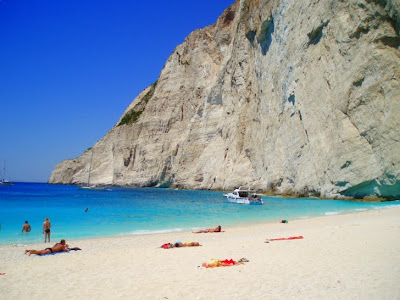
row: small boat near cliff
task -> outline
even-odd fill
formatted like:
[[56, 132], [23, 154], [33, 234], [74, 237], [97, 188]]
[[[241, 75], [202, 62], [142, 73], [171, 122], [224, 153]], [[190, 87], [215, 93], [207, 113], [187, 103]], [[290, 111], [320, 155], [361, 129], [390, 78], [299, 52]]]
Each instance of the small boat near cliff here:
[[9, 181], [5, 179], [6, 169], [6, 163], [4, 160], [2, 179], [0, 182], [0, 186], [12, 186], [14, 185], [13, 182]]
[[93, 148], [92, 148], [90, 164], [89, 168], [88, 177], [87, 185], [79, 186], [78, 188], [82, 190], [105, 190], [106, 188], [106, 186], [102, 185], [90, 184], [90, 178], [92, 166], [93, 156]]
[[106, 186], [100, 185], [88, 185], [84, 186], [79, 186], [78, 188], [82, 190], [105, 190], [106, 188]]
[[13, 182], [3, 179], [0, 181], [0, 186], [10, 186], [14, 185]]
[[241, 186], [239, 188], [234, 190], [233, 192], [225, 194], [222, 196], [226, 197], [228, 202], [240, 204], [255, 205], [263, 205], [263, 201], [261, 197], [261, 195], [251, 192], [250, 188], [245, 188]]

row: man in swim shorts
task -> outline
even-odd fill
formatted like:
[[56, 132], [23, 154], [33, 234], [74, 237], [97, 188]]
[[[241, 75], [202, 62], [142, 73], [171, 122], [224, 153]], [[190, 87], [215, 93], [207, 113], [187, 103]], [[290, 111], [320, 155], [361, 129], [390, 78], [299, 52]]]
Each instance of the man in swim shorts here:
[[47, 241], [47, 237], [49, 242], [50, 242], [50, 234], [51, 224], [49, 218], [46, 218], [44, 223], [43, 224], [42, 230], [44, 235], [45, 235], [45, 244]]
[[25, 223], [22, 228], [22, 232], [30, 232], [31, 230], [31, 225], [27, 223], [29, 222], [27, 221], [25, 221]]
[[28, 253], [29, 253], [29, 257], [32, 254], [41, 255], [53, 253], [60, 252], [68, 251], [68, 245], [64, 239], [63, 239], [59, 242], [61, 243], [56, 243], [54, 246], [50, 248], [46, 248], [42, 250], [25, 250], [25, 254]]

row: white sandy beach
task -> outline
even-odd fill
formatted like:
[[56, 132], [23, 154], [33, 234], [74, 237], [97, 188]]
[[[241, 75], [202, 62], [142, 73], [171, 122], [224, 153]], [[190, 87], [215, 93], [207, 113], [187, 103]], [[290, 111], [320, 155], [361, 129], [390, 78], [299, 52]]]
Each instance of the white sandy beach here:
[[[288, 224], [268, 223], [237, 228], [222, 228], [226, 232], [196, 234], [185, 232], [88, 240], [66, 240], [70, 247], [79, 247], [83, 250], [49, 256], [24, 255], [24, 249], [43, 249], [50, 244], [36, 244], [23, 247], [0, 246], [0, 255], [0, 277], [0, 299], [232, 299], [400, 299], [400, 207], [299, 220], [289, 220]], [[238, 260], [243, 257], [250, 261], [239, 266], [212, 268], [201, 268], [201, 264], [214, 258]], [[176, 241], [198, 241], [204, 246], [167, 249], [157, 248], [164, 243]], [[290, 237], [301, 235], [305, 239], [264, 242], [267, 238]], [[51, 246], [58, 241], [52, 241]]]

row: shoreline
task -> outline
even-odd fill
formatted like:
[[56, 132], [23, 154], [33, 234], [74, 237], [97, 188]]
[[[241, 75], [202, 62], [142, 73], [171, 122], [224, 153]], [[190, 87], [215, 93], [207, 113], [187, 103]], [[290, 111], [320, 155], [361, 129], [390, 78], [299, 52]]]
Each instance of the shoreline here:
[[[368, 195], [361, 198], [357, 198], [349, 196], [338, 194], [333, 195], [330, 197], [323, 197], [316, 195], [300, 195], [296, 194], [276, 193], [267, 190], [255, 189], [259, 190], [261, 195], [268, 197], [296, 198], [302, 199], [303, 198], [314, 198], [320, 200], [330, 200], [347, 201], [351, 201], [367, 203], [380, 203], [387, 202], [400, 201], [400, 199], [395, 196], [391, 196], [386, 198], [375, 195]], [[148, 188], [165, 189], [176, 190], [199, 191], [203, 191], [226, 192], [231, 190], [229, 189], [222, 190], [220, 189], [191, 189], [179, 187], [168, 187], [146, 186], [120, 185], [111, 185], [103, 184], [107, 188], [125, 188], [129, 189], [142, 188]], [[87, 183], [76, 183], [72, 184], [62, 183], [38, 182], [13, 181], [13, 183], [26, 184], [40, 184], [66, 186], [73, 186], [78, 187]]]
[[[83, 250], [49, 256], [23, 255], [25, 249], [43, 249], [59, 242], [31, 244], [27, 247], [0, 246], [0, 273], [5, 273], [0, 279], [0, 289], [5, 299], [37, 299], [45, 297], [91, 298], [104, 299], [250, 299], [280, 299], [284, 297], [300, 299], [335, 299], [339, 298], [384, 299], [400, 298], [400, 288], [397, 283], [400, 276], [400, 267], [396, 262], [400, 260], [400, 207], [379, 209], [293, 220], [288, 223], [266, 223], [234, 227], [221, 227], [224, 232], [195, 234], [190, 232], [174, 232], [78, 240], [66, 240], [70, 247], [79, 247]], [[237, 260], [244, 258], [250, 260], [242, 265], [212, 269], [200, 267], [203, 262], [209, 262], [212, 258]], [[163, 243], [200, 241], [201, 247], [191, 247], [167, 249], [159, 248]], [[266, 239], [295, 236], [305, 236], [301, 240], [265, 242]], [[43, 278], [51, 278], [49, 285], [43, 288]], [[22, 278], [30, 279], [21, 285]]]
[[[194, 230], [198, 230], [203, 228], [194, 227], [189, 229], [188, 228], [184, 228], [162, 229], [153, 231], [139, 230], [135, 232], [125, 234], [121, 233], [114, 235], [96, 236], [86, 237], [77, 237], [71, 239], [78, 242], [87, 240], [89, 241], [107, 239], [129, 238], [130, 237], [169, 234], [178, 234], [189, 233]], [[400, 210], [400, 205], [394, 205], [394, 206], [359, 209], [347, 211], [337, 212], [327, 212], [323, 215], [313, 215], [300, 217], [290, 218], [289, 221], [291, 222], [301, 220], [305, 220], [323, 217], [327, 217], [331, 216], [353, 214], [361, 212], [378, 210], [382, 210], [394, 208], [399, 207]], [[280, 223], [279, 222], [282, 218], [275, 217], [276, 219], [257, 220], [249, 221], [237, 225], [233, 225], [223, 226], [231, 229], [263, 225]], [[23, 241], [19, 240], [18, 242], [8, 242], [4, 244], [0, 243], [0, 248], [9, 246], [16, 247], [36, 246], [45, 245], [50, 245], [37, 241]], [[58, 242], [60, 238], [53, 238], [50, 244]], [[61, 237], [61, 238], [68, 239], [68, 237]], [[43, 237], [40, 238], [42, 241]], [[220, 224], [215, 224], [216, 226]]]

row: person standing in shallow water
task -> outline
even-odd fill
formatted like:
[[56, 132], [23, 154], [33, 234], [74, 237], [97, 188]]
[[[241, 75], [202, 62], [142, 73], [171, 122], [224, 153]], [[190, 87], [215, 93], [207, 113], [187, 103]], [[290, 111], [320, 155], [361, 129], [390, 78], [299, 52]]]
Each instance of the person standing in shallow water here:
[[22, 232], [29, 232], [31, 231], [31, 227], [29, 223], [28, 225], [28, 221], [25, 221], [25, 223], [22, 228]]
[[50, 232], [51, 226], [49, 218], [46, 218], [44, 223], [43, 224], [43, 229], [42, 227], [43, 233], [45, 236], [45, 243], [47, 242], [47, 238], [48, 238], [48, 242], [50, 242]]

